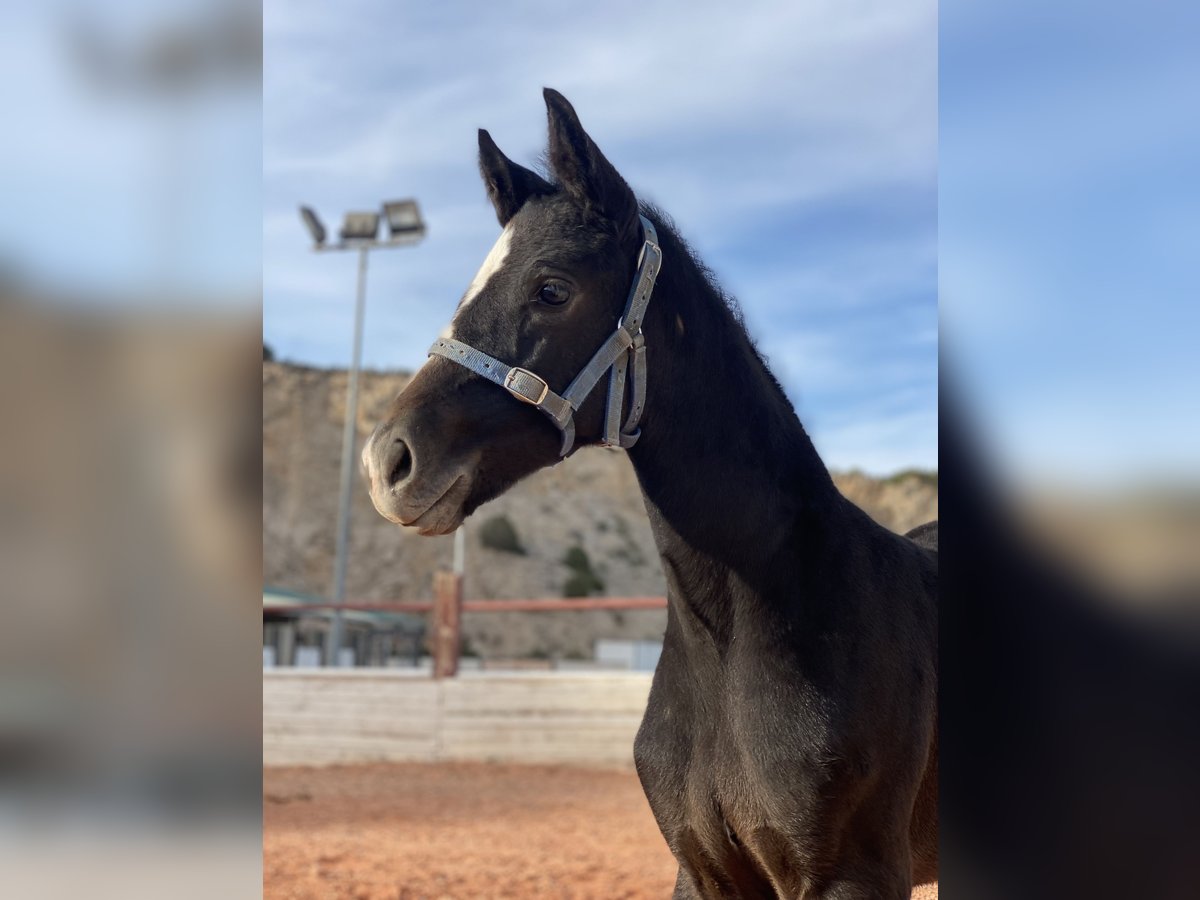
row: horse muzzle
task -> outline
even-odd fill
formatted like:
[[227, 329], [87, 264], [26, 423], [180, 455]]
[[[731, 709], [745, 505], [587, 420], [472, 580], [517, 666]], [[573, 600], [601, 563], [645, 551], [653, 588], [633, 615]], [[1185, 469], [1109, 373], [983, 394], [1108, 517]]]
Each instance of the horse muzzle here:
[[435, 464], [431, 461], [419, 461], [411, 441], [392, 422], [378, 427], [362, 451], [363, 466], [370, 483], [370, 496], [377, 511], [389, 521], [407, 527], [415, 527], [421, 535], [441, 535], [453, 532], [465, 517], [465, 504], [472, 487], [472, 467], [464, 465], [448, 466]]

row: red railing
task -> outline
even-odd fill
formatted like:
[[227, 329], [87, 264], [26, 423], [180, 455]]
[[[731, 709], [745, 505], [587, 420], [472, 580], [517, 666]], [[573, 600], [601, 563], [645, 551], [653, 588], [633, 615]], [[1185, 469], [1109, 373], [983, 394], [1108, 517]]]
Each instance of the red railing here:
[[462, 594], [462, 576], [439, 570], [433, 578], [433, 600], [402, 602], [353, 602], [336, 605], [332, 604], [295, 606], [264, 605], [264, 614], [280, 614], [324, 610], [432, 614], [432, 648], [435, 678], [453, 677], [457, 673], [460, 647], [461, 614], [477, 612], [550, 612], [600, 610], [662, 609], [666, 607], [666, 597], [593, 597], [573, 599], [557, 598], [534, 600], [464, 600]]
[[[666, 597], [587, 597], [581, 598], [510, 599], [483, 599], [463, 600], [461, 608], [464, 613], [485, 612], [539, 612], [562, 611], [659, 609], [666, 608]], [[435, 608], [435, 601], [346, 602], [340, 608], [346, 611], [380, 612], [426, 614]], [[282, 606], [264, 605], [264, 613], [278, 614], [312, 610], [332, 610], [338, 607], [332, 604], [306, 604], [302, 606]]]

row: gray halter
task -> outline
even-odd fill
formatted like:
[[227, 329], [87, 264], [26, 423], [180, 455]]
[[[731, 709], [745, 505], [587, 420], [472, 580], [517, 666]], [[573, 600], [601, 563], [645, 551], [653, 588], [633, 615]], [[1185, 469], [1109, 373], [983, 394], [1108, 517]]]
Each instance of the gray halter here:
[[[645, 344], [641, 326], [661, 265], [662, 256], [654, 226], [645, 216], [639, 216], [642, 225], [644, 241], [638, 260], [638, 269], [629, 293], [624, 313], [615, 330], [561, 395], [552, 391], [546, 381], [528, 369], [508, 365], [462, 342], [448, 338], [438, 339], [429, 350], [429, 355], [443, 356], [507, 390], [512, 396], [541, 410], [562, 431], [563, 439], [560, 457], [571, 453], [575, 439], [574, 415], [606, 372], [610, 372], [603, 445], [628, 449], [641, 437], [638, 425], [645, 403], [646, 377]], [[627, 374], [631, 360], [633, 368], [629, 375], [632, 391], [632, 404], [623, 425], [621, 419]]]

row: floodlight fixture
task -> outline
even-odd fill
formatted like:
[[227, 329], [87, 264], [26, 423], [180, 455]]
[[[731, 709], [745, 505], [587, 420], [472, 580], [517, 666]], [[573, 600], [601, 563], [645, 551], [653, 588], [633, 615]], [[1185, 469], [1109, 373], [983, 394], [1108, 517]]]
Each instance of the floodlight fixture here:
[[411, 198], [397, 201], [390, 201], [383, 204], [384, 214], [391, 238], [403, 237], [425, 233], [425, 226], [417, 202]]
[[340, 234], [341, 241], [374, 241], [378, 235], [380, 216], [379, 212], [346, 212]]
[[313, 240], [315, 246], [319, 247], [324, 245], [327, 235], [325, 227], [316, 213], [311, 207], [301, 205], [299, 209], [301, 217]]

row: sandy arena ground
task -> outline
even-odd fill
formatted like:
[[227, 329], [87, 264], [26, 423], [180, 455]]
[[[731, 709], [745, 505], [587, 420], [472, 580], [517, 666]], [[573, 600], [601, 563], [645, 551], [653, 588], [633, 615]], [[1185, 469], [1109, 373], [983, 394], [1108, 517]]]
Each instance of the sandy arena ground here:
[[[584, 900], [663, 900], [670, 897], [677, 868], [659, 833], [634, 773], [557, 767], [474, 764], [387, 764], [318, 768], [271, 768], [264, 771], [264, 898], [351, 898], [358, 900], [533, 900], [544, 898]], [[937, 898], [936, 889], [913, 897]]]

